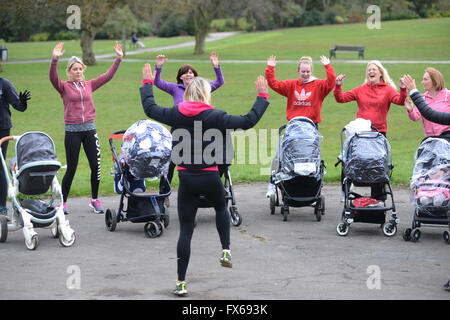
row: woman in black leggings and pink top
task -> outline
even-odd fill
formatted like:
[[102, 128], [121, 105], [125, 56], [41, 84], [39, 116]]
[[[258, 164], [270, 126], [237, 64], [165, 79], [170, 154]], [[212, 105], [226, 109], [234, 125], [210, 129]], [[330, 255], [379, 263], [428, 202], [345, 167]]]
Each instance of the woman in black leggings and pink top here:
[[[190, 257], [190, 245], [193, 232], [196, 213], [199, 206], [199, 196], [204, 195], [208, 201], [212, 203], [216, 213], [216, 225], [223, 251], [220, 260], [221, 265], [225, 267], [232, 267], [230, 248], [230, 219], [226, 209], [225, 192], [218, 170], [218, 165], [223, 159], [222, 155], [212, 159], [208, 157], [211, 141], [197, 140], [198, 136], [203, 137], [205, 132], [214, 132], [224, 139], [227, 129], [248, 129], [253, 127], [260, 119], [269, 105], [267, 84], [263, 76], [258, 77], [256, 84], [258, 96], [250, 111], [244, 116], [231, 115], [210, 105], [210, 97], [211, 89], [209, 84], [205, 79], [197, 77], [188, 85], [184, 94], [184, 101], [170, 108], [158, 106], [155, 102], [153, 94], [153, 87], [150, 81], [151, 77], [151, 65], [146, 64], [143, 71], [144, 84], [140, 89], [142, 104], [147, 116], [172, 127], [174, 140], [173, 142], [172, 161], [178, 165], [179, 182], [178, 197], [177, 201], [180, 226], [180, 232], [177, 247], [177, 263], [178, 279], [174, 293], [179, 296], [186, 295], [185, 277]], [[180, 151], [178, 143], [187, 144], [191, 146]], [[182, 136], [181, 141], [176, 141], [176, 136]], [[219, 150], [223, 150], [223, 146], [218, 146]], [[201, 149], [195, 148], [201, 144]], [[180, 159], [175, 158], [182, 154]]]
[[88, 206], [93, 209], [94, 213], [102, 213], [103, 211], [100, 200], [98, 200], [98, 192], [101, 175], [100, 166], [100, 146], [97, 132], [94, 124], [96, 113], [92, 97], [92, 93], [97, 89], [111, 80], [119, 67], [123, 56], [122, 48], [116, 41], [115, 50], [117, 57], [113, 64], [107, 72], [92, 80], [85, 81], [83, 73], [86, 67], [80, 59], [72, 56], [69, 60], [66, 71], [70, 81], [63, 81], [58, 77], [57, 68], [58, 60], [63, 54], [63, 42], [56, 45], [53, 52], [49, 75], [52, 84], [62, 97], [64, 105], [65, 139], [65, 145], [67, 166], [67, 170], [62, 181], [63, 205], [65, 214], [67, 211], [67, 199], [76, 170], [78, 164], [79, 154], [82, 144], [88, 159], [91, 172], [91, 200]]

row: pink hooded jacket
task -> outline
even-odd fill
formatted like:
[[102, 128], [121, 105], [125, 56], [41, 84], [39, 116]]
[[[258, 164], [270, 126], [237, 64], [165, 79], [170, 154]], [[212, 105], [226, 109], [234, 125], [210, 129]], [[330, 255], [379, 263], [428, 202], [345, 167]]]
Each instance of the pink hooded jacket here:
[[57, 68], [58, 60], [52, 59], [50, 67], [49, 76], [51, 82], [54, 87], [60, 94], [63, 100], [64, 108], [64, 120], [65, 124], [80, 124], [94, 122], [96, 115], [96, 113], [92, 97], [92, 93], [97, 89], [112, 79], [120, 65], [121, 59], [117, 58], [107, 72], [94, 79], [87, 81], [81, 81], [77, 83], [70, 81], [63, 81], [58, 77]]
[[[450, 91], [445, 88], [438, 92], [435, 98], [432, 98], [427, 92], [423, 94], [425, 100], [430, 107], [435, 110], [447, 112], [450, 112]], [[431, 122], [423, 118], [416, 106], [411, 113], [407, 112], [409, 118], [413, 121], [417, 121], [422, 117], [424, 130], [426, 136], [435, 136], [440, 134], [446, 131], [450, 131], [450, 125], [442, 125]]]

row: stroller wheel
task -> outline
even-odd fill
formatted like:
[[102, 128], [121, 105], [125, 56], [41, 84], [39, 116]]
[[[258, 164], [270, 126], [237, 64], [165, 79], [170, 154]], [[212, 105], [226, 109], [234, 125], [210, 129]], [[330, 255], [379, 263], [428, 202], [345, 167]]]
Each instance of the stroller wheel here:
[[76, 239], [75, 233], [73, 232], [69, 240], [65, 238], [63, 233], [61, 231], [59, 235], [59, 240], [60, 244], [64, 247], [70, 247], [75, 243]]
[[314, 209], [314, 213], [316, 217], [316, 219], [318, 222], [321, 221], [322, 212], [321, 209], [321, 201], [319, 201], [321, 200], [317, 201], [315, 206]]
[[289, 212], [289, 207], [287, 206], [283, 206], [281, 209], [281, 213], [283, 217], [283, 221], [287, 221], [287, 219]]
[[393, 223], [389, 222], [383, 224], [383, 234], [388, 237], [391, 237], [395, 235], [397, 231], [397, 227]]
[[164, 228], [167, 228], [169, 226], [170, 220], [169, 214], [168, 213], [166, 208], [166, 213], [163, 215], [161, 219], [162, 219]]
[[319, 198], [321, 198], [320, 202], [321, 204], [321, 214], [324, 215], [325, 215], [325, 198], [322, 194], [321, 197]]
[[337, 234], [341, 236], [347, 236], [349, 232], [349, 226], [343, 223], [341, 223], [337, 225], [336, 230]]
[[242, 222], [242, 219], [236, 207], [233, 206], [229, 208], [230, 214], [230, 219], [233, 226], [240, 226]]
[[146, 236], [150, 238], [154, 238], [161, 234], [160, 229], [156, 223], [152, 221], [145, 223], [144, 229]]
[[410, 241], [411, 239], [411, 233], [412, 229], [411, 228], [407, 228], [404, 232], [403, 235], [403, 239], [406, 241]]
[[107, 209], [105, 215], [105, 222], [107, 229], [107, 230], [112, 232], [116, 230], [115, 229], [117, 224], [117, 217], [116, 213], [114, 209]]
[[8, 233], [8, 222], [6, 217], [2, 215], [0, 217], [0, 243], [5, 242], [6, 242]]
[[275, 194], [271, 195], [270, 196], [270, 203], [269, 201], [270, 213], [271, 215], [275, 214], [275, 205], [276, 207], [275, 200]]
[[59, 233], [58, 224], [56, 223], [55, 222], [51, 229], [51, 234], [54, 239], [60, 238], [59, 237]]
[[443, 234], [444, 241], [448, 244], [450, 243], [450, 235], [448, 231], [444, 231]]
[[30, 242], [27, 242], [25, 239], [25, 242], [27, 249], [31, 250], [35, 250], [38, 247], [39, 243], [39, 239], [37, 234], [36, 234], [32, 236]]
[[411, 235], [411, 241], [413, 242], [415, 242], [419, 241], [421, 234], [421, 233], [420, 229], [416, 228], [412, 230]]

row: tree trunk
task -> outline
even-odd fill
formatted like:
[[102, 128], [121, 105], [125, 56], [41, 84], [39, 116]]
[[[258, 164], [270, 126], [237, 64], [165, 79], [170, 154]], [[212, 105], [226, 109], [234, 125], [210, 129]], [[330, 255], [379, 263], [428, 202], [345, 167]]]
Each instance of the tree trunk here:
[[82, 50], [83, 54], [82, 59], [85, 65], [95, 65], [96, 63], [95, 55], [94, 54], [92, 44], [93, 46], [93, 41], [95, 36], [95, 32], [91, 32], [87, 30], [84, 30], [82, 34], [81, 43], [80, 43]]
[[206, 30], [200, 30], [196, 32], [195, 37], [196, 42], [195, 43], [195, 54], [201, 54], [205, 53], [205, 41], [207, 34], [208, 33], [204, 31]]

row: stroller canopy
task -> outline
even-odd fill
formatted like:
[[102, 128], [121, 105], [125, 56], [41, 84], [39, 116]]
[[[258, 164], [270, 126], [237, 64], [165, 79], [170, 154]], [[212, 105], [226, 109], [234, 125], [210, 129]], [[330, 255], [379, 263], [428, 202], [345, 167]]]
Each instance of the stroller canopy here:
[[170, 159], [172, 147], [172, 137], [170, 132], [160, 124], [150, 120], [139, 120], [126, 131], [123, 137], [123, 144], [121, 150], [121, 159], [123, 159], [128, 167], [131, 174], [137, 178], [156, 178], [167, 175]]
[[320, 163], [321, 159], [320, 152], [320, 136], [317, 127], [310, 119], [303, 117], [297, 117], [290, 120], [286, 126], [285, 131], [280, 143], [280, 175], [282, 180], [289, 180], [299, 175], [320, 178]]
[[392, 154], [390, 145], [387, 139], [379, 132], [365, 131], [354, 133], [346, 147], [343, 160], [344, 166], [344, 175], [353, 181], [359, 183], [380, 183], [389, 181], [392, 169]]
[[54, 142], [48, 135], [42, 132], [27, 132], [20, 137], [17, 141], [16, 146], [17, 167], [19, 171], [33, 165], [40, 164], [60, 165], [56, 155]]
[[434, 137], [428, 137], [422, 141], [415, 154], [415, 160], [412, 178], [411, 179], [411, 186], [416, 185], [421, 178], [427, 177], [431, 177], [435, 171], [443, 169], [449, 170], [450, 175], [450, 142], [444, 138]]

